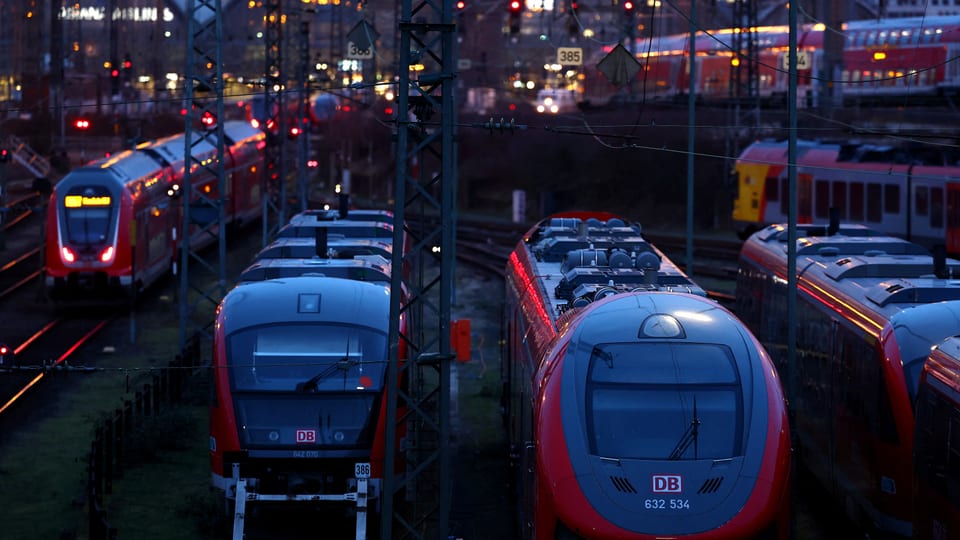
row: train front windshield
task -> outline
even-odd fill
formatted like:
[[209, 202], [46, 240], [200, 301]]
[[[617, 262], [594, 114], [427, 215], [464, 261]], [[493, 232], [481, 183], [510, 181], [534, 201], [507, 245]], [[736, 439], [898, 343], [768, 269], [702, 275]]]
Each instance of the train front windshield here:
[[382, 388], [388, 355], [386, 335], [364, 327], [322, 324], [299, 324], [258, 327], [244, 330], [230, 337], [227, 351], [232, 383], [234, 391], [311, 392], [374, 390]]
[[237, 332], [228, 339], [226, 351], [239, 432], [243, 445], [249, 448], [271, 449], [312, 447], [338, 449], [367, 449], [371, 444], [383, 386], [388, 351], [386, 334], [357, 326], [307, 324], [256, 327]]
[[730, 350], [722, 345], [686, 343], [598, 344], [591, 354], [586, 390], [587, 406], [587, 426], [592, 454], [603, 457], [627, 459], [669, 460], [724, 459], [742, 455], [743, 403], [740, 380]]
[[61, 210], [63, 214], [63, 224], [62, 231], [65, 240], [71, 244], [81, 246], [99, 245], [110, 240], [110, 232], [115, 207], [110, 192], [104, 186], [79, 186], [73, 188], [65, 195], [61, 204]]

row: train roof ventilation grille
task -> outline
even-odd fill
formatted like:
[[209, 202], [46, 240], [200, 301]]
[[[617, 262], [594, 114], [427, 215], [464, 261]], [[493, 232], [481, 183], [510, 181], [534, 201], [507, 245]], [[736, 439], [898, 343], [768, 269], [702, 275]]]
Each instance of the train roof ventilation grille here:
[[627, 478], [614, 476], [611, 476], [610, 478], [614, 486], [619, 492], [626, 493], [631, 493], [636, 494], [637, 492], [636, 488], [632, 486], [631, 482]]
[[725, 477], [720, 477], [708, 478], [699, 489], [697, 493], [702, 495], [715, 493], [720, 487], [724, 478]]

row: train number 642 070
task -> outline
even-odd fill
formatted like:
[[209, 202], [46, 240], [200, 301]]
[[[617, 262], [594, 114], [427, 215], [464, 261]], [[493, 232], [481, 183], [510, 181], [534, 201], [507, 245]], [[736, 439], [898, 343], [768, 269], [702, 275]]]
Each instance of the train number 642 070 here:
[[644, 509], [672, 509], [676, 510], [681, 509], [690, 509], [689, 500], [685, 499], [644, 499]]

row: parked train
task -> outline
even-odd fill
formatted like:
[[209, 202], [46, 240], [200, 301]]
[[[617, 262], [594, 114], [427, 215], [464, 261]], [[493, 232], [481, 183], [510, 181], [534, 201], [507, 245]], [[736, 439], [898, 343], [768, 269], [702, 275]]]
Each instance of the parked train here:
[[960, 437], [960, 335], [954, 335], [938, 345], [931, 352], [921, 373], [917, 395], [914, 461], [916, 476], [914, 499], [914, 524], [913, 537], [917, 540], [931, 540], [953, 538], [960, 533]]
[[734, 315], [711, 299], [643, 236], [639, 226], [605, 212], [569, 212], [545, 218], [526, 233], [509, 258], [506, 269], [505, 352], [502, 367], [504, 410], [516, 479], [521, 537], [537, 539], [717, 539], [786, 538], [789, 532], [790, 440], [786, 407], [776, 370], [760, 344]]
[[[170, 198], [180, 191], [186, 162], [184, 134], [180, 134], [144, 144], [75, 169], [57, 183], [51, 197], [45, 232], [45, 285], [49, 296], [55, 300], [128, 298], [169, 272], [177, 261], [182, 223], [182, 202]], [[264, 134], [241, 120], [224, 123], [224, 152], [228, 198], [225, 210], [227, 224], [253, 221], [260, 217]], [[193, 193], [203, 192], [207, 197], [217, 197], [217, 178], [201, 167], [191, 175]], [[207, 141], [193, 142], [193, 160], [202, 161], [215, 155], [217, 149]], [[196, 250], [214, 239], [210, 234], [198, 234], [199, 228], [195, 226], [188, 233]]]
[[[914, 103], [923, 100], [945, 103], [944, 96], [955, 96], [960, 89], [960, 71], [953, 59], [960, 55], [960, 18], [948, 16], [876, 19], [845, 22], [840, 29], [827, 28], [823, 23], [801, 25], [798, 29], [797, 44], [798, 106], [817, 106], [818, 94], [830, 84], [844, 102], [904, 104], [905, 100]], [[603, 106], [615, 100], [686, 100], [690, 90], [689, 59], [689, 33], [635, 40], [631, 51], [641, 66], [631, 85], [617, 89], [597, 68], [584, 71], [584, 106]], [[750, 56], [747, 41], [752, 34], [730, 28], [698, 33], [695, 42], [697, 67], [694, 93], [702, 102], [724, 102], [744, 94], [731, 93], [734, 88], [747, 84]], [[789, 86], [789, 26], [771, 26], [755, 28], [756, 54], [756, 96], [763, 104], [782, 105], [786, 103]], [[823, 49], [825, 33], [842, 34], [842, 67], [836, 76], [825, 72], [827, 52]], [[588, 65], [595, 66], [611, 51], [605, 47]]]
[[[354, 519], [358, 534], [376, 520], [384, 474], [386, 415], [386, 390], [391, 293], [391, 263], [381, 254], [368, 254], [371, 242], [367, 237], [332, 236], [316, 235], [311, 254], [266, 247], [241, 275], [239, 284], [227, 294], [218, 308], [214, 339], [215, 397], [210, 413], [210, 456], [212, 483], [234, 507], [234, 534], [242, 533], [248, 501], [290, 501], [321, 506], [313, 509], [332, 519], [322, 521], [327, 532], [336, 536]], [[293, 217], [332, 224], [350, 221], [352, 215], [309, 211]], [[380, 238], [377, 244], [391, 254], [392, 239]], [[406, 315], [401, 315], [400, 332], [409, 333]], [[406, 345], [401, 339], [398, 355], [405, 359]], [[403, 471], [403, 460], [398, 456], [396, 474]], [[367, 210], [356, 210], [358, 216], [372, 216]], [[398, 441], [405, 435], [401, 423], [398, 427]], [[406, 413], [399, 407], [398, 418]]]
[[[336, 118], [342, 108], [338, 97], [328, 92], [322, 92], [311, 95], [308, 99], [302, 120], [298, 122], [300, 115], [299, 92], [293, 91], [282, 96], [285, 113], [283, 119], [286, 128], [291, 135], [295, 135], [291, 130], [295, 129], [304, 130], [314, 129]], [[279, 105], [275, 105], [274, 113], [268, 117], [266, 109], [266, 97], [262, 94], [254, 94], [249, 97], [245, 104], [246, 119], [252, 126], [274, 134], [278, 133], [281, 127], [279, 123]]]
[[[826, 222], [830, 217], [831, 209], [835, 209], [841, 221], [864, 223], [869, 227], [932, 247], [939, 244], [945, 246], [948, 253], [960, 255], [960, 156], [937, 152], [933, 154], [880, 145], [810, 141], [798, 141], [796, 158], [797, 214], [799, 223]], [[770, 223], [787, 222], [789, 206], [787, 141], [764, 140], [755, 142], [745, 149], [736, 161], [737, 189], [732, 215], [735, 226], [743, 239]]]
[[[931, 348], [958, 332], [960, 317], [960, 261], [932, 255], [922, 246], [866, 228], [835, 224], [831, 226], [798, 226], [796, 263], [797, 288], [796, 323], [787, 319], [788, 276], [788, 228], [774, 224], [752, 235], [742, 246], [736, 289], [736, 311], [774, 358], [785, 383], [795, 422], [793, 428], [799, 460], [855, 522], [869, 532], [908, 537], [912, 534], [914, 410], [922, 368]], [[788, 327], [795, 323], [795, 365], [788, 362]], [[797, 394], [789, 395], [792, 386]]]

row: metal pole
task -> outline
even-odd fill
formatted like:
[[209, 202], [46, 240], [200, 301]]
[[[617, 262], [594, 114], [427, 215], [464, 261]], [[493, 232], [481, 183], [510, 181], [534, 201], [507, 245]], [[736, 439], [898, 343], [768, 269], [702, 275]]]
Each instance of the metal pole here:
[[[791, 401], [796, 399], [797, 385], [796, 353], [797, 301], [797, 275], [796, 271], [797, 249], [797, 205], [798, 201], [796, 161], [797, 151], [797, 84], [798, 80], [797, 67], [797, 10], [795, 2], [789, 2], [788, 19], [789, 28], [788, 49], [789, 68], [788, 73], [788, 162], [787, 166], [789, 191], [788, 210], [787, 314], [787, 392], [789, 420], [792, 440], [796, 441], [795, 407]], [[791, 536], [796, 537], [796, 520], [791, 516]], [[793, 469], [796, 472], [796, 449], [792, 453]]]
[[685, 270], [689, 277], [693, 278], [693, 241], [694, 227], [693, 223], [694, 207], [694, 163], [695, 141], [695, 108], [696, 94], [695, 90], [696, 80], [696, 33], [697, 29], [695, 0], [691, 0], [689, 40], [688, 126], [687, 183], [686, 256]]

